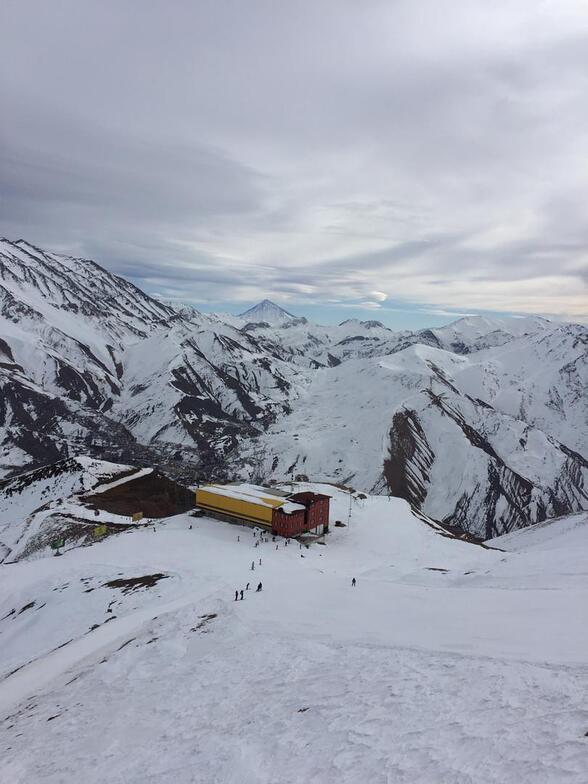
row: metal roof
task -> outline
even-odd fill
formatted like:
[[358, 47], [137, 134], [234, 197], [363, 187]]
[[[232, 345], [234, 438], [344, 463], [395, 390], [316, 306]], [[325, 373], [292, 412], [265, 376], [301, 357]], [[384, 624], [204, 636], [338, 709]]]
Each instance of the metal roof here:
[[273, 489], [247, 483], [232, 483], [224, 485], [216, 484], [203, 486], [198, 489], [223, 496], [245, 501], [270, 508], [279, 508], [283, 511], [288, 514], [306, 509], [303, 505], [292, 502], [288, 500], [288, 494], [282, 491], [274, 492]]

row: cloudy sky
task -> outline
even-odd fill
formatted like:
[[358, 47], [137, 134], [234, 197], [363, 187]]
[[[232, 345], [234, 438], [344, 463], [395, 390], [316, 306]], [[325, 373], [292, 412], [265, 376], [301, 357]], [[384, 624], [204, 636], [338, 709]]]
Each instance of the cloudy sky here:
[[1, 233], [54, 249], [91, 257], [154, 294], [193, 303], [203, 309], [241, 310], [263, 297], [327, 323], [354, 315], [404, 327], [439, 323], [463, 312], [536, 313], [584, 321], [588, 300], [588, 4], [583, 0], [246, 0], [3, 0], [0, 6], [0, 147]]

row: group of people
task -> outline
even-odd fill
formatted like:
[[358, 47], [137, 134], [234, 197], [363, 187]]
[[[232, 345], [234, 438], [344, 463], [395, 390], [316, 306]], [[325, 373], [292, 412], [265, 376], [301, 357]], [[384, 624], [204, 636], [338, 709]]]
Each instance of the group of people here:
[[[255, 547], [258, 547], [260, 543], [264, 543], [269, 541], [268, 537], [264, 535], [263, 531], [260, 531], [259, 539], [258, 537], [257, 539], [257, 530], [253, 528], [253, 534], [255, 539], [256, 537]], [[272, 537], [272, 541], [275, 541], [275, 537], [276, 536]]]
[[[260, 543], [268, 542], [270, 538], [264, 537], [262, 530], [257, 539], [257, 529], [253, 529], [253, 534], [256, 540], [255, 547], [259, 546]], [[244, 592], [250, 590], [250, 583], [247, 583], [245, 590], [235, 590], [235, 601], [242, 600], [244, 599]], [[262, 583], [259, 582], [255, 591], [259, 593], [262, 589]], [[356, 588], [356, 579], [354, 576], [351, 581], [351, 586]], [[255, 561], [251, 561], [251, 571], [255, 571]], [[289, 538], [284, 542], [286, 547], [289, 543]], [[276, 537], [272, 535], [272, 541], [276, 542]], [[262, 561], [260, 557], [259, 562], [259, 566], [261, 566]], [[276, 551], [280, 545], [276, 543]], [[240, 541], [240, 536], [237, 536], [237, 541]], [[302, 543], [300, 543], [300, 549], [302, 549]], [[308, 543], [304, 546], [308, 549]], [[301, 557], [305, 557], [302, 554]]]
[[[248, 591], [250, 587], [250, 583], [247, 584], [245, 589], [237, 590], [235, 592], [235, 601], [242, 600], [244, 599], [244, 590]], [[256, 589], [256, 593], [262, 591], [262, 582], [259, 582]]]
[[[235, 590], [235, 601], [242, 600], [244, 599], [244, 592], [250, 590], [250, 583], [247, 583], [244, 590]], [[268, 538], [263, 536], [263, 532], [260, 532], [259, 538], [257, 538], [257, 532], [255, 528], [252, 533], [256, 539], [255, 546], [256, 548], [261, 543], [269, 541]], [[262, 582], [259, 582], [256, 589], [256, 593], [262, 591]], [[251, 561], [250, 571], [255, 571], [255, 561]], [[257, 565], [261, 566], [262, 562], [260, 557]], [[240, 542], [240, 535], [237, 536], [237, 541]], [[275, 537], [273, 537], [274, 541]]]

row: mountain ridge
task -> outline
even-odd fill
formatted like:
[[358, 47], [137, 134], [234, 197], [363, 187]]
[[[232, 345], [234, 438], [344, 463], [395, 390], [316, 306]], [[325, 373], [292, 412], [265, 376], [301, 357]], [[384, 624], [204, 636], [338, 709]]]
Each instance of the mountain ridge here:
[[375, 321], [350, 321], [326, 327], [292, 316], [278, 323], [243, 321], [164, 304], [94, 263], [45, 251], [25, 242], [0, 242], [0, 389], [0, 475], [5, 476], [82, 453], [124, 464], [156, 464], [185, 481], [243, 477], [265, 481], [307, 475], [381, 493], [396, 493], [430, 516], [489, 537], [554, 515], [577, 511], [588, 505], [585, 445], [588, 440], [586, 402], [588, 332], [581, 325], [561, 324], [534, 317], [519, 319], [473, 317], [438, 328], [396, 332]]

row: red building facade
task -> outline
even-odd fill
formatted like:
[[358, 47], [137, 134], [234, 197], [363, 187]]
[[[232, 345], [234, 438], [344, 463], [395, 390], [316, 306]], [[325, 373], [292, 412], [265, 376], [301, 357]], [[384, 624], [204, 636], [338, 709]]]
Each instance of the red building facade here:
[[301, 534], [311, 532], [322, 533], [328, 533], [330, 496], [311, 492], [300, 492], [289, 497], [289, 501], [304, 508], [288, 512], [280, 508], [274, 508], [272, 516], [272, 534], [287, 537], [295, 537]]

